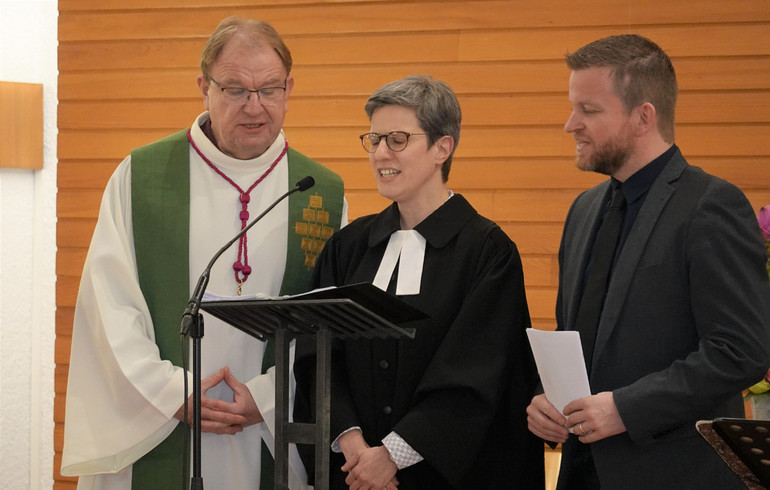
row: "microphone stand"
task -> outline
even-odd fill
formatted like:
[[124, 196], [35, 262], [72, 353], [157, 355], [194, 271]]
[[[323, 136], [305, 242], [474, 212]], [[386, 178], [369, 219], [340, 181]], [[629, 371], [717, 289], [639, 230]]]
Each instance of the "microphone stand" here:
[[[193, 411], [192, 472], [190, 490], [203, 490], [203, 482], [201, 474], [201, 393], [200, 389], [201, 379], [201, 340], [203, 336], [203, 317], [199, 310], [203, 295], [209, 282], [211, 269], [218, 258], [235, 242], [285, 198], [297, 191], [304, 191], [311, 187], [315, 184], [313, 177], [308, 176], [298, 181], [294, 188], [293, 188], [282, 195], [223, 246], [211, 259], [199, 278], [195, 289], [182, 316], [180, 334], [185, 337], [189, 334], [193, 342]], [[187, 396], [185, 392], [185, 415], [187, 412]]]

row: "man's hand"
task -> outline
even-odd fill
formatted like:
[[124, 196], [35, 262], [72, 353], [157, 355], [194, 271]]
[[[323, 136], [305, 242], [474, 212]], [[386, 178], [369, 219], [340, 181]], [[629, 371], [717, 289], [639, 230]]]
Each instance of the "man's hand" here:
[[[246, 386], [235, 378], [226, 366], [214, 374], [201, 381], [201, 431], [220, 434], [234, 434], [242, 431], [244, 427], [262, 422], [263, 419], [250, 392]], [[206, 391], [224, 381], [233, 391], [233, 403], [206, 397]], [[191, 396], [188, 402], [188, 423], [192, 424], [193, 420], [192, 409], [193, 400]], [[183, 407], [181, 407], [175, 417], [183, 421]]]
[[230, 371], [228, 367], [222, 368], [224, 381], [233, 391], [233, 402], [228, 402], [221, 400], [209, 398], [202, 399], [202, 406], [209, 410], [207, 419], [215, 422], [219, 420], [224, 423], [234, 419], [228, 415], [236, 416], [243, 428], [252, 425], [263, 422], [264, 420], [247, 386], [239, 381]]
[[526, 410], [527, 414], [528, 428], [534, 434], [544, 440], [557, 443], [562, 443], [566, 441], [569, 435], [567, 427], [567, 419], [549, 402], [544, 393], [534, 397]]
[[346, 483], [351, 490], [397, 490], [398, 481], [395, 477], [397, 470], [396, 464], [391, 460], [388, 450], [383, 446], [370, 447], [365, 441], [359, 430], [352, 430], [340, 436], [338, 442], [347, 462], [342, 466], [341, 470], [348, 473]]
[[603, 392], [570, 402], [564, 409], [564, 413], [567, 417], [567, 424], [583, 443], [591, 443], [625, 432], [626, 428], [617, 410], [612, 392]]

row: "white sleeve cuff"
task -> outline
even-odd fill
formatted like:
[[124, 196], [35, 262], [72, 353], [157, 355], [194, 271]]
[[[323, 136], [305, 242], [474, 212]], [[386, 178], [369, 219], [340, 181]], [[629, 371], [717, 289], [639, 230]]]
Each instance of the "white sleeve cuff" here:
[[339, 439], [345, 434], [353, 430], [356, 430], [361, 431], [361, 428], [357, 426], [348, 429], [339, 434], [332, 443], [331, 446], [332, 451], [336, 453], [341, 453], [342, 451], [339, 444]]

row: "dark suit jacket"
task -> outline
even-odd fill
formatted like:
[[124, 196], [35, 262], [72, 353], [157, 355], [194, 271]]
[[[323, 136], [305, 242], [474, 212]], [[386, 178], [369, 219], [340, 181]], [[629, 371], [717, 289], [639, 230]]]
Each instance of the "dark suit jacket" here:
[[[695, 430], [696, 420], [744, 416], [741, 390], [763, 378], [770, 362], [770, 288], [765, 268], [766, 254], [753, 210], [739, 189], [686, 163], [678, 149], [652, 186], [617, 261], [599, 325], [590, 375], [592, 393], [611, 391], [627, 432], [590, 445], [602, 488], [741, 488], [740, 483]], [[592, 246], [596, 223], [609, 188], [609, 180], [580, 195], [573, 204], [566, 221], [560, 252], [560, 283], [556, 313], [559, 329], [574, 330], [583, 272]], [[572, 436], [564, 446], [562, 474], [567, 477], [578, 440]]]

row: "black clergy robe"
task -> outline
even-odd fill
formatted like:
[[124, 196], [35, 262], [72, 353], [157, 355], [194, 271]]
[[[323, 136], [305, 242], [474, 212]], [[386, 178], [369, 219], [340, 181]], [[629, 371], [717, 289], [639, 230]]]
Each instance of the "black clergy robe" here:
[[[525, 411], [536, 387], [536, 371], [524, 330], [531, 324], [524, 290], [522, 266], [516, 246], [497, 225], [478, 214], [461, 195], [454, 195], [415, 228], [427, 241], [419, 295], [399, 296], [402, 300], [428, 314], [432, 318], [405, 325], [416, 328], [415, 339], [361, 340], [336, 341], [332, 362], [331, 439], [349, 428], [359, 426], [369, 446], [381, 445], [381, 439], [393, 430], [423, 456], [424, 460], [398, 472], [399, 490], [543, 488], [543, 443], [528, 432]], [[327, 243], [314, 270], [314, 287], [336, 286], [373, 281], [392, 233], [399, 229], [399, 210], [395, 203], [379, 214], [362, 217], [336, 233]], [[299, 347], [295, 372], [298, 384], [296, 419], [308, 420], [309, 395], [312, 391], [312, 358]], [[331, 454], [331, 488], [345, 489], [342, 454]], [[309, 476], [313, 474], [311, 457], [305, 458]]]

